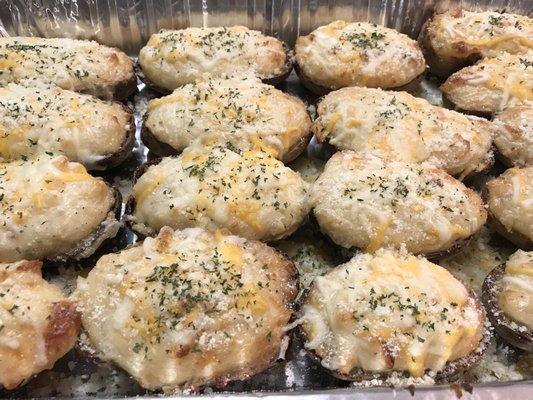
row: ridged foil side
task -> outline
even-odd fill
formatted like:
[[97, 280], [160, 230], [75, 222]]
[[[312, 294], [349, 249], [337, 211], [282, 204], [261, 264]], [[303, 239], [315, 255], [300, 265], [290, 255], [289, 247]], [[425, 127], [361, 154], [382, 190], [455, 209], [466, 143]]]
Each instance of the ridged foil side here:
[[322, 25], [337, 19], [367, 21], [392, 27], [415, 38], [422, 25], [435, 9], [444, 9], [457, 5], [470, 9], [497, 9], [529, 15], [533, 14], [533, 0], [310, 0], [39, 0], [0, 0], [0, 35], [13, 35], [94, 39], [102, 43], [119, 47], [131, 54], [136, 54], [152, 33], [162, 29], [176, 29], [192, 26], [244, 25], [284, 39], [291, 46], [299, 34], [305, 34]]

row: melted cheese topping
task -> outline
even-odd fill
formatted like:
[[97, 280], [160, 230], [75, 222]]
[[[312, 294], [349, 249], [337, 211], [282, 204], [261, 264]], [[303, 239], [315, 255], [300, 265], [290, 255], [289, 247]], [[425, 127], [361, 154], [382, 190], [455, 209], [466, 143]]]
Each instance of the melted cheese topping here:
[[318, 85], [333, 89], [349, 86], [361, 86], [389, 88], [403, 86], [425, 71], [425, 63], [423, 55], [417, 43], [406, 35], [400, 33], [392, 29], [364, 22], [349, 23], [342, 21], [335, 21], [325, 26], [321, 26], [306, 36], [299, 36], [295, 44], [296, 60], [303, 74]]
[[0, 89], [0, 118], [2, 122], [0, 129], [0, 160], [9, 161], [45, 153], [63, 154], [73, 161], [80, 162], [89, 168], [98, 167], [98, 162], [119, 151], [130, 129], [131, 114], [119, 103], [109, 103], [88, 96], [57, 88], [35, 89], [12, 84]]
[[314, 122], [313, 131], [321, 141], [326, 140], [338, 148], [372, 152], [382, 157], [413, 163], [427, 162], [453, 175], [464, 176], [485, 169], [490, 161], [490, 149], [492, 141], [490, 124], [483, 119], [472, 117], [432, 105], [424, 99], [416, 98], [405, 92], [389, 92], [378, 89], [360, 88], [353, 87], [339, 90], [326, 95], [320, 103], [317, 110], [319, 116]]
[[501, 154], [517, 166], [524, 166], [533, 164], [533, 106], [517, 106], [506, 109], [495, 117], [494, 121], [498, 128], [497, 134], [495, 135], [494, 142]]
[[0, 261], [8, 262], [24, 259], [32, 259], [52, 257], [72, 249], [109, 219], [115, 223], [114, 234], [118, 229], [118, 224], [110, 210], [114, 204], [114, 192], [101, 178], [95, 178], [88, 174], [82, 164], [69, 162], [65, 156], [53, 157], [43, 156], [32, 160], [0, 164]]
[[346, 150], [335, 154], [328, 162], [322, 174], [314, 184], [311, 197], [315, 215], [322, 230], [330, 236], [335, 243], [347, 248], [355, 246], [371, 253], [381, 247], [406, 245], [408, 252], [428, 254], [447, 250], [458, 241], [472, 235], [485, 223], [486, 215], [481, 199], [477, 194], [441, 170], [434, 168], [381, 159], [373, 155]]
[[211, 78], [184, 86], [175, 90], [171, 95], [150, 101], [145, 125], [158, 140], [168, 144], [179, 152], [195, 141], [205, 142], [214, 140], [224, 143], [229, 140], [240, 149], [262, 149], [281, 159], [302, 142], [309, 134], [311, 122], [303, 102], [263, 83], [251, 74], [218, 78]]
[[359, 253], [347, 263], [337, 267], [323, 276], [316, 278], [301, 311], [301, 317], [306, 338], [305, 347], [315, 352], [321, 359], [323, 366], [343, 374], [352, 374], [360, 370], [372, 372], [405, 371], [416, 377], [422, 376], [427, 370], [439, 371], [449, 362], [466, 356], [477, 348], [483, 336], [484, 326], [484, 315], [476, 298], [446, 270], [424, 259], [401, 253], [381, 249], [374, 255]]
[[501, 281], [502, 287], [498, 300], [499, 305], [502, 310], [509, 318], [526, 326], [528, 330], [533, 331], [533, 252], [527, 252], [519, 250], [509, 258], [506, 264], [505, 273]]
[[498, 177], [488, 182], [487, 187], [488, 197], [487, 201], [490, 213], [510, 232], [516, 232], [533, 241], [533, 166], [522, 168], [511, 168]]
[[428, 25], [425, 38], [428, 46], [436, 56], [439, 63], [437, 67], [449, 71], [454, 69], [472, 55], [479, 55], [483, 57], [494, 57], [503, 51], [514, 54], [525, 53], [533, 48], [533, 20], [526, 16], [507, 13], [501, 14], [493, 11], [475, 12], [459, 9], [453, 9], [444, 13], [434, 16]]
[[297, 228], [309, 212], [308, 184], [302, 180], [299, 174], [286, 167], [279, 161], [263, 152], [255, 151], [240, 152], [232, 147], [216, 146], [210, 149], [190, 148], [176, 158], [165, 158], [158, 164], [149, 168], [140, 178], [133, 188], [135, 206], [132, 217], [134, 228], [143, 233], [152, 234], [166, 225], [179, 229], [190, 227], [202, 227], [212, 231], [220, 228], [224, 228], [235, 234], [248, 238], [268, 241], [287, 236]]
[[241, 26], [232, 27], [190, 28], [179, 30], [163, 30], [151, 36], [146, 46], [142, 48], [139, 54], [139, 61], [144, 73], [149, 80], [158, 87], [173, 90], [179, 86], [191, 83], [206, 73], [216, 76], [233, 73], [236, 69], [253, 70], [262, 79], [270, 78], [283, 74], [287, 69], [287, 56], [283, 44], [280, 40], [264, 35], [260, 32]]
[[72, 348], [76, 340], [81, 319], [75, 310], [74, 304], [67, 300], [59, 288], [46, 282], [41, 275], [41, 263], [37, 261], [21, 261], [13, 264], [0, 264], [0, 386], [9, 389], [13, 389], [35, 374], [53, 367], [55, 361], [61, 357]]
[[122, 83], [133, 79], [135, 75], [132, 62], [126, 54], [116, 49], [101, 45], [96, 42], [61, 38], [13, 37], [0, 37], [0, 86], [5, 86], [9, 83], [20, 83], [30, 87], [34, 86], [36, 82], [43, 82], [49, 84], [54, 84], [62, 88], [87, 93], [103, 98], [110, 99], [114, 97], [116, 87]]
[[465, 68], [450, 76], [440, 88], [449, 100], [455, 104], [458, 108], [469, 111], [490, 113], [494, 113], [515, 105], [533, 105], [533, 51], [525, 54], [514, 55], [505, 53], [493, 58], [482, 59], [473, 66]]
[[165, 226], [156, 238], [147, 238], [142, 245], [102, 257], [86, 279], [79, 278], [75, 296], [82, 314], [82, 322], [93, 344], [107, 360], [115, 362], [136, 378], [143, 387], [150, 389], [198, 386], [246, 377], [268, 367], [278, 354], [285, 334], [283, 329], [291, 317], [290, 304], [297, 292], [293, 265], [268, 246], [233, 236], [214, 235], [197, 228], [174, 232]]

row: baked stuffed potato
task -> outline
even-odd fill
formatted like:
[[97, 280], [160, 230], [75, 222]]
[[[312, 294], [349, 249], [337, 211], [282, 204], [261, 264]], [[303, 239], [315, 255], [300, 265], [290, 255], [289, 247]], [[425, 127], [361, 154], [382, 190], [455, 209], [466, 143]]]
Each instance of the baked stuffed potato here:
[[224, 386], [228, 381], [244, 379], [262, 371], [273, 363], [287, 343], [285, 327], [292, 316], [292, 303], [298, 292], [296, 270], [293, 264], [267, 245], [218, 232], [214, 235], [198, 228], [176, 231], [164, 226], [156, 238], [146, 238], [143, 243], [117, 253], [103, 256], [85, 279], [79, 278], [74, 296], [81, 311], [83, 325], [93, 345], [102, 359], [116, 363], [134, 377], [142, 387], [153, 390], [197, 389], [205, 385]]
[[0, 315], [0, 388], [13, 389], [19, 386], [36, 374], [44, 370], [52, 368], [55, 362], [71, 349], [75, 344], [80, 326], [80, 316], [74, 303], [66, 298], [59, 288], [47, 282], [41, 277], [41, 261], [28, 261], [24, 260], [13, 263], [0, 263], [0, 296], [1, 300]]
[[333, 155], [327, 163], [324, 170], [313, 186], [311, 197], [314, 215], [321, 229], [337, 244], [346, 248], [356, 247], [371, 253], [382, 247], [405, 247], [409, 252], [435, 258], [456, 250], [467, 243], [468, 239], [482, 227], [486, 220], [487, 214], [481, 199], [476, 193], [443, 171], [437, 168], [383, 159], [369, 153], [344, 150]]
[[508, 108], [496, 115], [493, 121], [497, 128], [494, 138], [494, 143], [497, 148], [500, 158], [506, 165], [510, 167], [514, 166], [519, 167], [533, 164], [533, 106], [517, 106]]
[[257, 149], [266, 151], [286, 163], [297, 157], [307, 145], [311, 123], [306, 107], [302, 101], [263, 83], [252, 74], [239, 75], [208, 78], [177, 88], [172, 94], [149, 102], [142, 135], [143, 141], [154, 153], [164, 156], [178, 153], [194, 142], [209, 143], [224, 143], [229, 142], [241, 150]]
[[14, 84], [0, 88], [0, 118], [2, 122], [0, 129], [0, 158], [4, 161], [16, 160], [42, 154], [66, 155], [71, 161], [81, 162], [87, 169], [103, 169], [119, 165], [131, 152], [135, 139], [135, 126], [131, 110], [117, 102], [106, 102], [93, 97], [54, 87], [46, 88], [28, 88]]
[[360, 86], [390, 88], [396, 88], [404, 86], [413, 81], [425, 72], [426, 66], [423, 55], [416, 41], [392, 29], [364, 22], [349, 23], [344, 21], [336, 21], [327, 25], [319, 27], [308, 35], [298, 37], [295, 46], [295, 52], [297, 71], [302, 82], [307, 88], [318, 94], [323, 94], [347, 86]]
[[481, 118], [471, 117], [440, 107], [434, 106], [425, 100], [403, 92], [384, 91], [380, 89], [349, 87], [332, 92], [322, 98], [317, 108], [318, 116], [314, 122], [312, 131], [321, 142], [326, 141], [338, 148], [372, 152], [382, 157], [410, 163], [429, 163], [461, 179], [487, 169], [492, 163], [493, 158], [491, 149], [493, 128], [489, 122]]
[[0, 262], [10, 262], [26, 259], [47, 259], [58, 261], [88, 257], [106, 240], [115, 236], [120, 226], [117, 220], [121, 206], [120, 193], [108, 185], [103, 179], [92, 177], [81, 164], [70, 162], [63, 156], [52, 157], [44, 155], [37, 158], [0, 164]]
[[442, 77], [446, 77], [452, 73], [484, 57], [493, 57], [502, 52], [514, 54], [524, 54], [533, 49], [533, 19], [526, 16], [509, 13], [501, 13], [493, 11], [484, 11], [478, 12], [465, 10], [461, 8], [455, 8], [442, 13], [435, 14], [425, 25], [421, 34], [421, 41], [425, 50], [426, 59], [431, 68], [431, 72]]
[[348, 380], [370, 379], [397, 371], [417, 378], [431, 372], [439, 380], [450, 379], [457, 373], [473, 365], [480, 358], [488, 340], [485, 325], [485, 312], [476, 296], [445, 269], [418, 257], [402, 252], [380, 249], [374, 255], [359, 253], [347, 262], [316, 278], [304, 300], [299, 315], [306, 349], [337, 377]]
[[139, 62], [147, 82], [153, 87], [162, 91], [171, 91], [182, 85], [192, 83], [206, 73], [215, 76], [231, 74], [237, 71], [242, 72], [251, 69], [266, 83], [276, 84], [284, 80], [293, 69], [286, 45], [278, 39], [264, 35], [260, 32], [243, 26], [233, 26], [229, 27], [208, 27], [200, 28], [192, 27], [180, 30], [162, 30], [158, 33], [151, 36], [147, 44], [139, 52]]
[[5, 86], [10, 83], [20, 83], [26, 86], [32, 87], [40, 83], [53, 84], [62, 88], [93, 95], [105, 99], [124, 99], [133, 93], [136, 88], [137, 82], [132, 61], [126, 54], [117, 49], [101, 45], [94, 41], [76, 40], [65, 38], [9, 37], [0, 37], [0, 86]]

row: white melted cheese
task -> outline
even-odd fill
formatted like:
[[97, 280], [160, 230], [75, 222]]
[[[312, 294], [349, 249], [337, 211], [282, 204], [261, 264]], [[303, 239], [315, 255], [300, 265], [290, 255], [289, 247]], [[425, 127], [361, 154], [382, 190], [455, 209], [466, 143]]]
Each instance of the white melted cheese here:
[[423, 259], [401, 252], [381, 249], [374, 255], [361, 253], [324, 275], [316, 278], [301, 310], [302, 326], [307, 339], [305, 346], [319, 356], [324, 366], [342, 374], [350, 374], [362, 370], [368, 372], [404, 371], [415, 377], [419, 377], [429, 370], [437, 373], [449, 362], [466, 356], [477, 348], [483, 335], [484, 319], [479, 303], [460, 282], [444, 269]]
[[481, 198], [474, 192], [444, 172], [435, 168], [381, 159], [373, 155], [346, 150], [337, 153], [329, 160], [322, 174], [314, 184], [311, 197], [315, 215], [322, 230], [330, 236], [335, 243], [348, 248], [354, 246], [372, 252], [381, 247], [405, 245], [410, 252], [427, 254], [447, 250], [459, 240], [467, 238], [479, 230], [486, 220], [486, 215]]
[[490, 149], [492, 142], [492, 129], [490, 123], [480, 118], [466, 116], [460, 113], [432, 105], [424, 99], [417, 98], [405, 92], [390, 92], [377, 89], [353, 87], [338, 90], [325, 96], [318, 106], [318, 117], [314, 122], [313, 131], [322, 141], [326, 140], [338, 148], [372, 152], [383, 157], [413, 163], [427, 162], [453, 175], [464, 176], [485, 169], [490, 159]]
[[11, 37], [0, 37], [0, 86], [5, 86], [9, 83], [20, 83], [32, 88], [36, 83], [45, 83], [57, 85], [62, 88], [91, 94], [103, 98], [110, 99], [114, 97], [116, 86], [135, 77], [132, 62], [126, 54], [116, 49], [101, 45], [96, 42], [61, 38]]
[[521, 168], [511, 168], [498, 177], [488, 182], [487, 187], [488, 196], [487, 202], [490, 213], [511, 232], [517, 232], [533, 241], [533, 166]]
[[97, 162], [119, 151], [131, 127], [131, 115], [121, 104], [102, 101], [91, 96], [79, 94], [58, 88], [27, 88], [13, 83], [0, 89], [0, 117], [2, 121], [0, 128], [0, 157], [2, 161], [9, 161], [44, 153], [63, 154], [73, 161], [80, 162], [88, 168], [97, 167]]
[[200, 80], [177, 89], [170, 95], [149, 102], [145, 125], [157, 139], [180, 151], [195, 141], [224, 143], [229, 141], [241, 149], [261, 149], [269, 152], [277, 158], [281, 159], [309, 135], [311, 123], [305, 106], [302, 101], [270, 86], [262, 83], [260, 79], [249, 73], [242, 75], [234, 75]]
[[525, 166], [533, 164], [533, 106], [521, 106], [511, 107], [506, 109], [495, 117], [494, 122], [498, 129], [494, 138], [494, 142], [500, 153], [517, 166]]
[[224, 228], [235, 234], [248, 238], [268, 241], [281, 238], [290, 234], [298, 227], [309, 212], [310, 207], [307, 183], [299, 175], [268, 154], [258, 151], [241, 151], [221, 146], [217, 146], [210, 148], [189, 148], [176, 158], [165, 158], [158, 164], [149, 168], [139, 179], [133, 188], [135, 205], [132, 217], [134, 228], [146, 234], [154, 233], [166, 225], [179, 229], [190, 227], [202, 227], [212, 231], [220, 228]]
[[[71, 349], [76, 340], [79, 326], [79, 317], [75, 314], [73, 305], [67, 300], [59, 288], [46, 282], [41, 276], [41, 263], [37, 261], [22, 261], [10, 264], [4, 263], [0, 264], [0, 387], [12, 389], [33, 375], [43, 370], [51, 368], [58, 359]], [[71, 311], [59, 316], [53, 308], [59, 305]], [[58, 316], [63, 320], [57, 320]]]
[[286, 70], [287, 56], [283, 44], [280, 40], [264, 35], [260, 31], [251, 30], [243, 26], [200, 28], [193, 27], [180, 30], [163, 30], [151, 36], [146, 46], [142, 48], [139, 54], [139, 61], [144, 73], [151, 83], [161, 88], [172, 90], [179, 86], [193, 82], [206, 73], [216, 76], [233, 73], [237, 70], [243, 71], [252, 70], [262, 79], [274, 77], [283, 74]]
[[472, 54], [480, 55], [484, 57], [497, 55], [503, 51], [515, 54], [524, 53], [533, 48], [533, 20], [527, 16], [508, 13], [500, 13], [491, 11], [477, 12], [454, 9], [435, 16], [428, 25], [427, 32], [430, 47], [443, 64], [450, 63], [467, 58]]
[[508, 317], [517, 322], [524, 325], [531, 331], [533, 331], [533, 252], [527, 252], [519, 250], [509, 258], [506, 264], [505, 273], [501, 281], [502, 288], [499, 295], [498, 302], [500, 307]]
[[188, 229], [176, 232], [165, 226], [156, 238], [147, 238], [141, 245], [102, 257], [87, 277], [78, 279], [78, 287], [74, 295], [82, 314], [82, 321], [92, 343], [106, 359], [115, 362], [131, 374], [144, 388], [169, 390], [177, 388], [195, 387], [241, 377], [261, 371], [279, 354], [285, 334], [284, 328], [292, 315], [289, 305], [297, 293], [293, 265], [266, 245], [219, 233], [211, 234], [199, 229]]
[[[114, 218], [110, 210], [114, 203], [114, 195], [112, 189], [100, 178], [91, 177], [81, 164], [69, 162], [65, 156], [51, 157], [44, 155], [39, 158], [0, 164], [0, 261], [4, 262], [36, 258], [52, 257], [71, 249], [97, 229], [105, 219]], [[116, 222], [112, 233], [119, 229]]]
[[296, 60], [301, 71], [315, 84], [333, 89], [349, 86], [361, 86], [389, 88], [403, 86], [425, 71], [425, 63], [423, 55], [417, 43], [406, 35], [400, 33], [392, 29], [364, 22], [349, 23], [342, 21], [336, 21], [318, 28], [306, 36], [300, 36], [295, 43]]
[[[459, 108], [464, 110], [491, 113], [495, 113], [510, 107], [521, 105], [533, 105], [533, 51], [522, 54], [512, 54], [504, 53], [494, 57], [483, 59], [472, 66], [464, 68], [450, 76], [440, 88], [446, 96]], [[479, 79], [480, 74], [484, 75], [483, 79]]]

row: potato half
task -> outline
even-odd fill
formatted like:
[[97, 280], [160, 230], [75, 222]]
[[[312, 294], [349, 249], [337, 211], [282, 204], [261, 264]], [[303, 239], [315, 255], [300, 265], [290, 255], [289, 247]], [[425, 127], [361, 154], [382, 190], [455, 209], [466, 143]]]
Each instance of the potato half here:
[[51, 157], [45, 155], [35, 159], [0, 164], [0, 262], [10, 262], [26, 259], [47, 259], [63, 261], [69, 258], [79, 259], [90, 256], [104, 240], [115, 236], [120, 226], [117, 218], [121, 205], [121, 200], [119, 192], [110, 187], [103, 179], [92, 177], [81, 164], [70, 162], [65, 156]]
[[92, 343], [103, 359], [116, 363], [137, 379], [143, 388], [169, 391], [178, 388], [198, 388], [204, 385], [224, 386], [228, 381], [244, 379], [265, 369], [276, 360], [287, 340], [285, 330], [292, 314], [291, 306], [298, 290], [296, 270], [292, 263], [265, 244], [219, 233], [212, 234], [198, 228], [177, 231], [164, 227], [156, 238], [147, 238], [142, 244], [117, 253], [103, 256], [86, 278], [79, 278], [74, 296], [82, 313], [82, 321]]
[[457, 108], [465, 111], [484, 115], [497, 113], [509, 107], [520, 105], [525, 105], [533, 101], [533, 51], [528, 53], [516, 55], [504, 53], [492, 58], [482, 59], [472, 66], [464, 68], [450, 76], [440, 88], [446, 98]]
[[304, 150], [308, 140], [311, 123], [306, 107], [300, 99], [286, 94], [263, 82], [252, 74], [208, 78], [186, 85], [175, 90], [172, 94], [149, 102], [143, 130], [143, 140], [148, 147], [157, 154], [164, 156], [180, 152], [185, 148], [195, 142], [208, 143], [222, 143], [231, 142], [240, 150], [261, 149], [286, 162], [293, 160]]
[[147, 44], [139, 52], [139, 62], [143, 72], [149, 84], [160, 90], [169, 91], [186, 84], [192, 83], [206, 73], [215, 76], [233, 73], [237, 70], [246, 70], [251, 69], [266, 83], [275, 84], [284, 80], [290, 73], [292, 66], [287, 48], [283, 42], [275, 38], [264, 35], [260, 32], [243, 26], [200, 28], [193, 27], [180, 30], [163, 30], [151, 36]]
[[328, 161], [323, 172], [313, 186], [311, 198], [315, 216], [322, 231], [340, 246], [348, 248], [357, 247], [371, 253], [381, 247], [400, 247], [404, 244], [410, 253], [424, 254], [432, 258], [451, 252], [466, 243], [469, 238], [484, 225], [487, 215], [482, 200], [476, 193], [440, 169], [388, 160], [366, 153], [345, 150], [337, 153]]
[[533, 19], [526, 16], [508, 13], [500, 13], [492, 11], [475, 12], [465, 10], [461, 8], [454, 8], [443, 13], [434, 15], [426, 24], [421, 35], [421, 41], [426, 52], [426, 59], [431, 68], [431, 72], [442, 77], [446, 77], [457, 70], [466, 66], [483, 57], [492, 57], [504, 52], [515, 54], [521, 54], [533, 49]]
[[93, 95], [105, 99], [124, 99], [134, 92], [137, 83], [132, 61], [126, 54], [117, 49], [101, 45], [94, 41], [78, 40], [63, 38], [12, 37], [0, 37], [0, 86], [5, 86], [9, 83], [20, 83], [26, 86], [32, 87], [40, 83], [54, 84], [62, 88]]
[[493, 179], [487, 183], [485, 192], [489, 213], [489, 221], [492, 229], [518, 246], [526, 250], [533, 250], [533, 166], [521, 168], [511, 168], [498, 177]]
[[483, 285], [483, 299], [489, 319], [496, 330], [505, 340], [517, 347], [530, 352], [533, 352], [533, 252], [526, 252], [519, 250], [509, 258], [506, 263], [495, 268], [486, 278]]
[[317, 108], [318, 117], [313, 124], [313, 132], [320, 141], [327, 141], [338, 148], [372, 152], [383, 157], [411, 163], [427, 162], [455, 176], [462, 178], [487, 169], [492, 163], [493, 158], [491, 150], [493, 128], [490, 122], [480, 118], [466, 116], [460, 113], [432, 105], [424, 99], [417, 98], [405, 92], [397, 92], [358, 87], [350, 87], [331, 92], [322, 99]]
[[517, 106], [508, 108], [496, 115], [493, 121], [497, 128], [494, 139], [494, 143], [498, 149], [499, 155], [503, 162], [508, 166], [525, 166], [533, 164], [533, 106]]
[[0, 295], [2, 303], [0, 307], [0, 388], [13, 389], [22, 384], [34, 375], [44, 370], [52, 368], [55, 362], [71, 349], [76, 341], [80, 326], [80, 316], [76, 309], [75, 304], [67, 299], [58, 287], [45, 281], [42, 277], [41, 270], [42, 263], [38, 261], [27, 261], [23, 260], [15, 263], [0, 263]]
[[485, 330], [485, 312], [475, 295], [443, 268], [431, 263], [425, 259], [392, 250], [380, 249], [374, 255], [359, 253], [348, 262], [315, 279], [299, 313], [305, 348], [320, 360], [321, 364], [341, 379], [358, 380], [386, 375], [394, 371], [404, 372], [413, 377], [420, 377], [429, 372], [436, 374], [436, 379], [446, 379], [474, 364], [480, 358], [488, 340]]
[[347, 86], [360, 86], [390, 88], [402, 87], [424, 73], [426, 67], [423, 55], [416, 41], [392, 29], [364, 22], [348, 23], [344, 21], [336, 21], [327, 25], [319, 27], [308, 35], [298, 37], [295, 46], [295, 53], [297, 65], [297, 71], [303, 84], [315, 93], [321, 94]]
[[158, 164], [145, 166], [146, 171], [139, 177], [134, 185], [131, 199], [128, 205], [129, 220], [134, 230], [144, 235], [152, 235], [167, 224], [176, 230], [191, 227], [202, 227], [212, 231], [225, 228], [234, 234], [251, 239], [267, 241], [280, 239], [294, 232], [306, 217], [310, 209], [308, 184], [298, 174], [268, 154], [260, 151], [240, 151], [231, 146], [216, 146], [211, 148], [191, 147], [175, 158], [163, 158]]
[[27, 88], [13, 83], [0, 89], [0, 118], [2, 122], [0, 129], [0, 158], [4, 161], [10, 161], [41, 154], [61, 154], [67, 156], [69, 160], [79, 162], [89, 169], [102, 169], [118, 165], [131, 153], [135, 138], [135, 127], [132, 111], [120, 103], [103, 101], [93, 97], [54, 87], [48, 88]]

